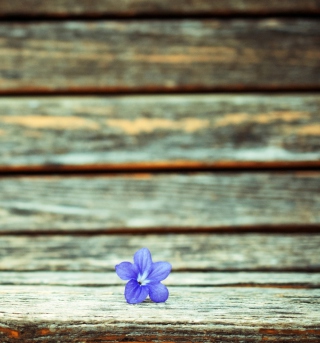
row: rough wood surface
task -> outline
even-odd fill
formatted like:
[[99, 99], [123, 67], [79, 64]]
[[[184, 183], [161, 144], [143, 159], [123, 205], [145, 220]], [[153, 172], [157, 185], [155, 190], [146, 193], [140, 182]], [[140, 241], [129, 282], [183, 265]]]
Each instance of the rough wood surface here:
[[124, 302], [123, 287], [103, 287], [95, 288], [35, 286], [0, 286], [0, 292], [6, 296], [0, 298], [0, 313], [2, 342], [57, 342], [117, 342], [121, 341], [168, 342], [259, 342], [275, 339], [279, 342], [319, 342], [320, 336], [320, 301], [320, 290], [257, 288], [236, 288], [170, 287], [170, 297], [166, 303], [157, 304], [147, 301], [138, 305], [129, 305]]
[[12, 15], [22, 15], [26, 16], [47, 15], [63, 17], [73, 15], [95, 16], [110, 15], [118, 15], [131, 16], [145, 14], [152, 15], [175, 14], [202, 14], [206, 15], [250, 14], [297, 13], [302, 14], [308, 13], [313, 14], [320, 12], [320, 0], [284, 0], [280, 1], [276, 0], [217, 0], [213, 1], [201, 0], [193, 0], [189, 1], [179, 0], [172, 1], [168, 0], [137, 0], [133, 1], [119, 0], [57, 0], [54, 1], [22, 0], [0, 0], [1, 16]]
[[129, 21], [119, 21], [28, 23], [3, 23], [0, 27], [1, 68], [0, 73], [0, 92], [5, 93], [28, 92], [104, 92], [127, 91], [191, 90], [282, 89], [320, 89], [320, 26], [317, 20], [283, 19], [267, 19], [263, 20], [193, 20], [173, 21], [169, 20]]
[[252, 226], [264, 229], [284, 225], [299, 226], [315, 225], [319, 228], [320, 220], [320, 172], [304, 172], [266, 173], [231, 173], [174, 174], [156, 175], [148, 174], [78, 177], [34, 177], [4, 178], [0, 179], [0, 204], [1, 210], [0, 233], [31, 232], [89, 232], [93, 230], [103, 232], [114, 232], [148, 230], [170, 230], [174, 231], [181, 230], [236, 228], [240, 230]]
[[[172, 272], [164, 282], [168, 286], [201, 286], [206, 287], [210, 286], [221, 287], [227, 286], [260, 287], [309, 288], [320, 288], [320, 273], [315, 273], [257, 272], [205, 272]], [[9, 271], [11, 272], [0, 272], [0, 285], [38, 285], [61, 286], [75, 286], [98, 287], [107, 286], [124, 285], [125, 282], [119, 279], [115, 272], [61, 272], [57, 271], [51, 272], [20, 272]]]
[[320, 123], [319, 119], [320, 99], [319, 95], [224, 95], [150, 96], [98, 97], [52, 97], [2, 98], [0, 104], [0, 169], [4, 170], [10, 167], [32, 167], [55, 168], [73, 166], [103, 166], [107, 168], [132, 165], [139, 166], [147, 165], [188, 166], [193, 163], [220, 166], [242, 162], [254, 163], [305, 162], [320, 162]]
[[138, 235], [56, 236], [2, 236], [0, 240], [0, 271], [82, 271], [99, 272], [114, 271], [114, 266], [123, 261], [132, 261], [133, 254], [139, 249], [144, 246], [148, 247], [152, 253], [154, 261], [168, 261], [173, 265], [173, 271], [286, 271], [314, 272], [320, 271], [320, 257], [319, 253], [320, 235], [306, 235], [300, 234], [292, 235], [250, 234], [218, 234], [176, 235], [171, 234], [167, 235]]

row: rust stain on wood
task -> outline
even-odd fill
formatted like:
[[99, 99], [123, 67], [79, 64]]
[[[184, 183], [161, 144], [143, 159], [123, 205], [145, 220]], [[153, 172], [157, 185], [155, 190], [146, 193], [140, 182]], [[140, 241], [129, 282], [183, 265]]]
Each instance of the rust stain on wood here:
[[0, 327], [0, 332], [5, 334], [10, 338], [16, 338], [16, 339], [20, 337], [20, 333], [18, 331], [14, 330], [13, 330], [9, 328]]
[[76, 130], [80, 129], [99, 130], [99, 125], [92, 121], [78, 117], [74, 116], [69, 117], [49, 116], [31, 115], [29, 116], [17, 116], [7, 117], [3, 116], [0, 118], [4, 123], [18, 125], [36, 129], [51, 129]]
[[149, 118], [139, 118], [135, 120], [117, 119], [111, 119], [107, 120], [107, 125], [118, 128], [127, 133], [127, 134], [136, 135], [143, 133], [150, 133], [158, 129], [175, 130], [180, 130], [191, 133], [205, 128], [209, 126], [209, 120], [206, 120], [194, 118], [186, 118], [179, 121], [175, 121], [167, 119]]
[[48, 335], [52, 333], [49, 329], [45, 328], [44, 329], [40, 329], [37, 333], [38, 335], [43, 336]]

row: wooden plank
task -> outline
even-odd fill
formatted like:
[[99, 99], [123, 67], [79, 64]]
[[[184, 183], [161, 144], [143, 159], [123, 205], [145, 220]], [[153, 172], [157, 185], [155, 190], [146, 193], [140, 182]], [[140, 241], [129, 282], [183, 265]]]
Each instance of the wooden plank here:
[[[320, 273], [316, 273], [256, 272], [177, 272], [172, 272], [164, 282], [168, 286], [201, 286], [205, 287], [209, 286], [220, 287], [228, 286], [257, 287], [305, 288], [320, 288]], [[0, 285], [37, 285], [60, 286], [69, 286], [102, 287], [120, 285], [124, 285], [124, 281], [120, 280], [115, 272], [61, 272], [57, 271], [53, 272], [20, 272], [8, 271], [10, 272], [0, 272]]]
[[61, 176], [41, 177], [0, 178], [0, 200], [1, 214], [0, 233], [37, 232], [130, 232], [171, 231], [204, 229], [211, 230], [232, 229], [245, 230], [251, 227], [264, 230], [286, 226], [300, 226], [302, 231], [309, 225], [319, 228], [320, 220], [320, 172], [304, 172], [266, 173], [234, 173], [173, 174], [155, 175], [149, 174], [79, 177], [65, 177]]
[[99, 272], [114, 271], [114, 266], [123, 261], [132, 261], [133, 253], [144, 246], [148, 247], [152, 253], [154, 261], [167, 261], [172, 264], [174, 272], [193, 271], [281, 271], [320, 272], [320, 257], [319, 253], [320, 235], [297, 234], [292, 235], [250, 234], [220, 234], [170, 235], [118, 235], [76, 236], [72, 235], [58, 236], [2, 236], [0, 242], [0, 271], [78, 271]]
[[187, 20], [179, 21], [165, 20], [72, 22], [4, 23], [0, 26], [0, 48], [1, 52], [0, 93], [61, 92], [92, 92], [147, 91], [238, 90], [261, 89], [265, 90], [294, 89], [320, 89], [320, 46], [319, 42], [320, 26], [318, 20], [282, 19], [266, 19], [264, 20]]
[[320, 123], [319, 119], [320, 105], [320, 96], [296, 94], [292, 95], [203, 95], [96, 97], [53, 97], [2, 98], [0, 104], [0, 170], [17, 170], [26, 168], [58, 169], [69, 168], [73, 166], [85, 168], [142, 168], [150, 166], [154, 168], [178, 166], [182, 167], [201, 166], [221, 167], [245, 163], [253, 165], [263, 163], [268, 166], [274, 163], [320, 163]]
[[40, 2], [36, 0], [23, 0], [25, 1], [14, 0], [8, 1], [4, 0], [0, 0], [1, 16], [12, 15], [34, 16], [41, 15], [63, 17], [73, 15], [96, 16], [114, 16], [156, 15], [176, 14], [193, 15], [210, 15], [251, 14], [297, 13], [302, 14], [308, 13], [313, 14], [320, 12], [320, 0], [285, 0], [281, 1], [273, 0], [217, 0], [213, 1], [199, 0], [191, 0], [187, 1], [179, 0], [172, 1], [166, 0], [142, 0], [128, 1], [106, 0], [58, 0], [47, 2]]
[[168, 302], [160, 304], [152, 303], [148, 301], [138, 305], [126, 304], [123, 295], [123, 287], [100, 287], [94, 288], [35, 286], [0, 286], [0, 292], [5, 295], [0, 298], [0, 317], [3, 322], [0, 330], [3, 342], [47, 342], [117, 342], [121, 341], [168, 342], [260, 342], [268, 340], [283, 342], [319, 342], [320, 336], [319, 323], [320, 307], [320, 290], [257, 288], [239, 288], [187, 287], [171, 287]]

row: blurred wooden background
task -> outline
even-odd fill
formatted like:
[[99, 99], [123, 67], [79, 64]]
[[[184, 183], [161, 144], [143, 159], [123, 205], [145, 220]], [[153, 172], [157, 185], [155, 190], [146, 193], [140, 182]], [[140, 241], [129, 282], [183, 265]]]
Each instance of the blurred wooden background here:
[[[320, 234], [320, 0], [236, 0], [220, 1], [114, 0], [0, 1], [0, 292], [0, 332], [1, 342], [145, 342], [258, 342], [272, 340], [279, 342], [320, 342], [320, 337]], [[165, 305], [146, 302], [136, 306], [126, 304], [122, 294], [124, 285], [114, 274], [114, 265], [124, 260], [131, 260], [134, 252], [144, 246], [149, 247], [155, 259], [172, 262], [173, 272], [167, 281], [171, 295]]]

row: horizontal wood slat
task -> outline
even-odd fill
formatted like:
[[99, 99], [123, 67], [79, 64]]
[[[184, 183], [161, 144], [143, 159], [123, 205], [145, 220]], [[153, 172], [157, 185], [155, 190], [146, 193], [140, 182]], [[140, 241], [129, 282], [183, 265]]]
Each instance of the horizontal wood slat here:
[[320, 0], [284, 0], [280, 1], [274, 0], [217, 0], [213, 1], [201, 0], [193, 0], [189, 1], [179, 0], [172, 1], [168, 0], [141, 0], [129, 1], [107, 0], [58, 0], [52, 1], [24, 0], [25, 1], [14, 0], [8, 1], [4, 0], [0, 0], [1, 16], [10, 15], [23, 15], [27, 16], [44, 15], [50, 15], [62, 17], [73, 15], [95, 16], [106, 15], [119, 15], [130, 16], [147, 14], [151, 15], [174, 14], [201, 14], [208, 15], [249, 14], [297, 13], [302, 14], [308, 13], [312, 14], [320, 12]]
[[82, 177], [29, 177], [0, 179], [0, 201], [1, 211], [0, 232], [4, 233], [49, 231], [54, 232], [85, 232], [89, 231], [114, 232], [168, 229], [173, 231], [203, 228], [211, 229], [232, 228], [245, 228], [249, 226], [320, 225], [320, 172], [289, 172], [284, 174], [280, 173], [266, 173], [212, 174], [208, 173], [187, 175], [162, 175], [142, 174], [107, 177], [102, 176]]
[[[201, 286], [205, 287], [212, 286], [216, 287], [233, 286], [240, 286], [247, 287], [251, 286], [260, 287], [309, 288], [320, 288], [320, 273], [297, 273], [275, 272], [209, 272], [205, 273], [201, 272], [172, 272], [164, 282], [167, 286]], [[8, 272], [0, 272], [0, 285], [36, 285], [59, 286], [75, 286], [98, 287], [107, 286], [124, 285], [125, 282], [118, 277], [115, 272], [61, 272], [57, 271], [53, 272], [17, 272], [12, 271]]]
[[319, 119], [320, 99], [319, 95], [296, 95], [215, 95], [95, 97], [54, 97], [2, 98], [0, 102], [0, 170], [5, 170], [35, 167], [46, 169], [56, 169], [73, 166], [87, 168], [110, 168], [172, 167], [207, 166], [220, 167], [245, 163], [263, 163], [267, 165], [274, 163], [320, 163], [320, 123]]
[[34, 15], [63, 17], [73, 15], [96, 16], [108, 15], [125, 16], [143, 15], [145, 14], [154, 15], [177, 14], [186, 15], [201, 14], [208, 15], [249, 14], [300, 13], [307, 14], [307, 13], [314, 14], [320, 12], [320, 0], [297, 0], [293, 1], [287, 0], [280, 1], [270, 0], [218, 0], [214, 1], [198, 0], [185, 1], [181, 0], [172, 1], [166, 0], [150, 0], [128, 1], [106, 0], [57, 0], [53, 2], [49, 1], [27, 0], [22, 1], [16, 0], [7, 1], [5, 0], [0, 0], [0, 16], [14, 15], [35, 16]]
[[0, 48], [1, 54], [0, 93], [33, 92], [88, 92], [200, 90], [297, 89], [320, 89], [320, 26], [317, 20], [275, 19], [264, 20], [207, 20], [159, 21], [155, 20], [143, 21], [120, 21], [28, 23], [5, 23], [0, 26]]
[[320, 271], [320, 257], [319, 253], [320, 235], [302, 235], [240, 234], [206, 234], [188, 235], [183, 234], [179, 235], [146, 235], [74, 236], [70, 235], [62, 236], [2, 236], [0, 242], [0, 271], [78, 271], [99, 272], [114, 271], [114, 266], [123, 261], [132, 261], [133, 254], [143, 246], [148, 247], [152, 253], [153, 261], [169, 261], [173, 267], [173, 272], [179, 272], [191, 270], [196, 272], [205, 271], [286, 271], [314, 272]]
[[225, 288], [222, 293], [221, 288], [171, 287], [169, 300], [165, 303], [159, 304], [147, 302], [135, 306], [126, 304], [123, 295], [123, 287], [84, 288], [74, 287], [24, 286], [0, 286], [0, 292], [7, 295], [0, 298], [1, 317], [6, 319], [0, 330], [3, 342], [40, 342], [51, 343], [59, 341], [68, 342], [112, 342], [127, 341], [136, 342], [140, 341], [151, 342], [155, 340], [159, 342], [234, 342], [238, 341], [257, 342], [268, 340], [275, 340], [283, 342], [319, 342], [320, 290], [257, 288]]

